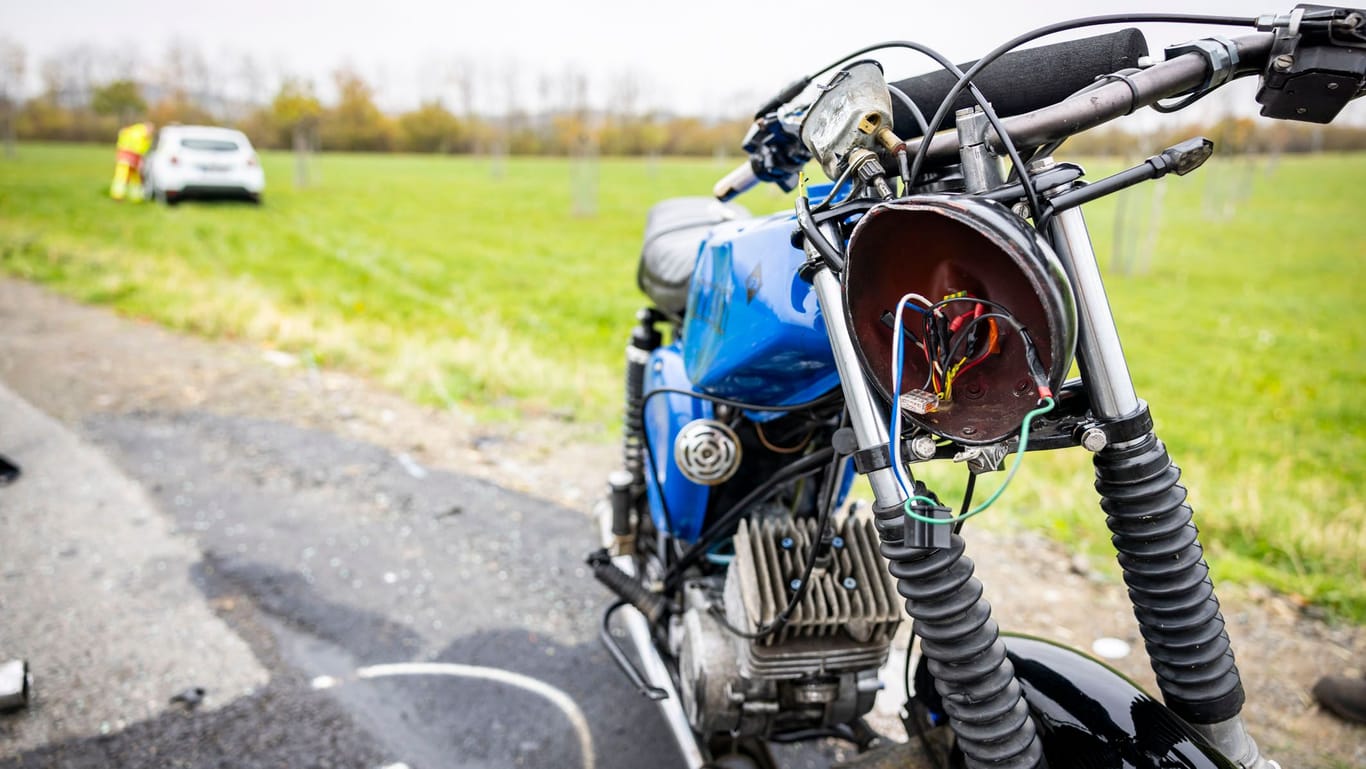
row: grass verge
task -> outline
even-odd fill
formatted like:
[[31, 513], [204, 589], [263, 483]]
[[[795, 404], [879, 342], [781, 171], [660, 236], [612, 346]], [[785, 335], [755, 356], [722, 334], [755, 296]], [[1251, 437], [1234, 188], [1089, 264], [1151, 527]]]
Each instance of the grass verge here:
[[[714, 162], [605, 160], [588, 167], [567, 160], [328, 155], [317, 158], [315, 187], [293, 190], [289, 156], [268, 153], [263, 158], [270, 183], [265, 205], [118, 206], [102, 195], [111, 158], [107, 148], [22, 144], [17, 160], [0, 160], [0, 269], [81, 299], [196, 333], [253, 340], [369, 375], [416, 400], [463, 404], [487, 415], [511, 417], [555, 410], [607, 426], [616, 421], [622, 343], [640, 299], [633, 285], [640, 232], [648, 205], [667, 196], [704, 193], [726, 167]], [[1361, 495], [1366, 426], [1360, 399], [1366, 384], [1366, 317], [1361, 290], [1366, 244], [1359, 225], [1366, 155], [1213, 161], [1191, 177], [1153, 183], [1086, 210], [1139, 392], [1151, 405], [1161, 434], [1185, 473], [1217, 578], [1257, 582], [1313, 600], [1357, 621], [1366, 620], [1366, 510]], [[1100, 552], [1108, 548], [1084, 453], [1031, 456], [1015, 487], [988, 516], [997, 525], [1026, 525]], [[766, 189], [745, 200], [758, 212], [782, 208], [785, 197]], [[955, 468], [932, 468], [928, 475], [952, 495], [961, 481]]]

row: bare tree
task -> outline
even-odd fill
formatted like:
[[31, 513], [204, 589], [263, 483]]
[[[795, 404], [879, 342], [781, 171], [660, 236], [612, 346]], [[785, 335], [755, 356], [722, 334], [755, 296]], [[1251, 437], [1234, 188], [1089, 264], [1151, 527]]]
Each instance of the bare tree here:
[[309, 185], [309, 171], [308, 156], [310, 137], [316, 129], [318, 120], [324, 110], [315, 95], [311, 83], [293, 78], [285, 78], [271, 106], [275, 122], [290, 131], [295, 155], [295, 184], [298, 189]]
[[0, 39], [0, 108], [3, 112], [5, 157], [12, 158], [16, 156], [15, 142], [17, 115], [22, 97], [24, 72], [26, 68], [26, 53], [20, 44], [8, 38]]
[[445, 68], [445, 85], [454, 91], [454, 104], [458, 105], [459, 114], [470, 130], [471, 142], [470, 151], [477, 154], [481, 149], [481, 139], [479, 131], [476, 110], [476, 64], [473, 59], [461, 57], [450, 61]]
[[238, 85], [238, 91], [237, 96], [241, 103], [243, 113], [268, 101], [268, 91], [266, 71], [250, 53], [242, 53], [238, 58], [234, 79]]

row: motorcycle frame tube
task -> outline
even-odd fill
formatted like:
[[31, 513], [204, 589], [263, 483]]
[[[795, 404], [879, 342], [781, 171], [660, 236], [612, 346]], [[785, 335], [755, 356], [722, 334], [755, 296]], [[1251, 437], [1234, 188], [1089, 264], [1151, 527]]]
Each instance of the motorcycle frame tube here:
[[[682, 706], [681, 699], [670, 673], [654, 644], [649, 622], [643, 614], [631, 605], [621, 607], [619, 614], [643, 668], [643, 673], [647, 683], [664, 691], [667, 696], [657, 701], [662, 716], [679, 749], [684, 765], [689, 769], [702, 769], [706, 763]], [[615, 540], [611, 532], [611, 512], [600, 508], [599, 515], [600, 534], [605, 547], [610, 549]], [[612, 556], [612, 564], [633, 578], [637, 572], [634, 558], [630, 555]]]
[[[889, 444], [888, 429], [885, 415], [863, 371], [842, 308], [841, 285], [828, 268], [822, 267], [813, 276], [813, 282], [839, 373], [850, 421], [860, 450]], [[890, 467], [869, 472], [867, 476], [878, 507], [885, 508], [901, 505], [906, 499]]]
[[1139, 410], [1140, 403], [1136, 394], [1084, 218], [1080, 208], [1072, 208], [1059, 213], [1050, 224], [1052, 244], [1072, 285], [1076, 303], [1079, 323], [1077, 349], [1078, 364], [1089, 394], [1092, 411], [1096, 417], [1109, 420], [1130, 416]]

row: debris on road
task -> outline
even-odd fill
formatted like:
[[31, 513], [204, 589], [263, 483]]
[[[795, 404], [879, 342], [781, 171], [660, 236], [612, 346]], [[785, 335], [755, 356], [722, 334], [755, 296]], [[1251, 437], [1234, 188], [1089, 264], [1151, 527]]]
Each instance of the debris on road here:
[[21, 468], [16, 464], [12, 462], [0, 454], [0, 486], [7, 485], [17, 480], [21, 474]]
[[0, 713], [21, 709], [28, 705], [32, 684], [32, 677], [26, 661], [22, 660], [11, 660], [0, 664]]
[[188, 709], [192, 710], [202, 703], [206, 693], [206, 688], [196, 686], [188, 688], [176, 694], [170, 698], [170, 702], [174, 704], [182, 704]]

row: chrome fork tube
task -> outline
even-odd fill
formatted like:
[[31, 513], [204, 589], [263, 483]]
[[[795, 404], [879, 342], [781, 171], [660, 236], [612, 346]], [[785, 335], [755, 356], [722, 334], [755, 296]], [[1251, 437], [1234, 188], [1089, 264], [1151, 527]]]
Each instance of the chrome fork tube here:
[[1059, 213], [1051, 224], [1054, 248], [1071, 282], [1076, 299], [1079, 321], [1077, 351], [1078, 363], [1090, 397], [1093, 414], [1103, 419], [1116, 419], [1134, 414], [1139, 408], [1139, 401], [1135, 392], [1083, 215], [1079, 208], [1072, 208]]
[[[813, 275], [813, 283], [839, 373], [850, 420], [859, 448], [866, 449], [886, 445], [889, 439], [887, 424], [880, 405], [871, 389], [860, 364], [843, 310], [840, 284], [828, 268], [822, 268]], [[900, 506], [906, 499], [890, 467], [867, 473], [878, 508]]]
[[[1118, 419], [1135, 414], [1140, 407], [1083, 216], [1079, 208], [1072, 208], [1059, 213], [1050, 225], [1054, 249], [1061, 261], [1072, 285], [1078, 307], [1079, 327], [1077, 357], [1083, 380], [1089, 393], [1092, 413], [1102, 419]], [[1214, 746], [1244, 769], [1279, 769], [1279, 764], [1262, 756], [1238, 714], [1214, 724], [1193, 724]], [[1123, 449], [1144, 439], [1113, 445], [1111, 449]]]

